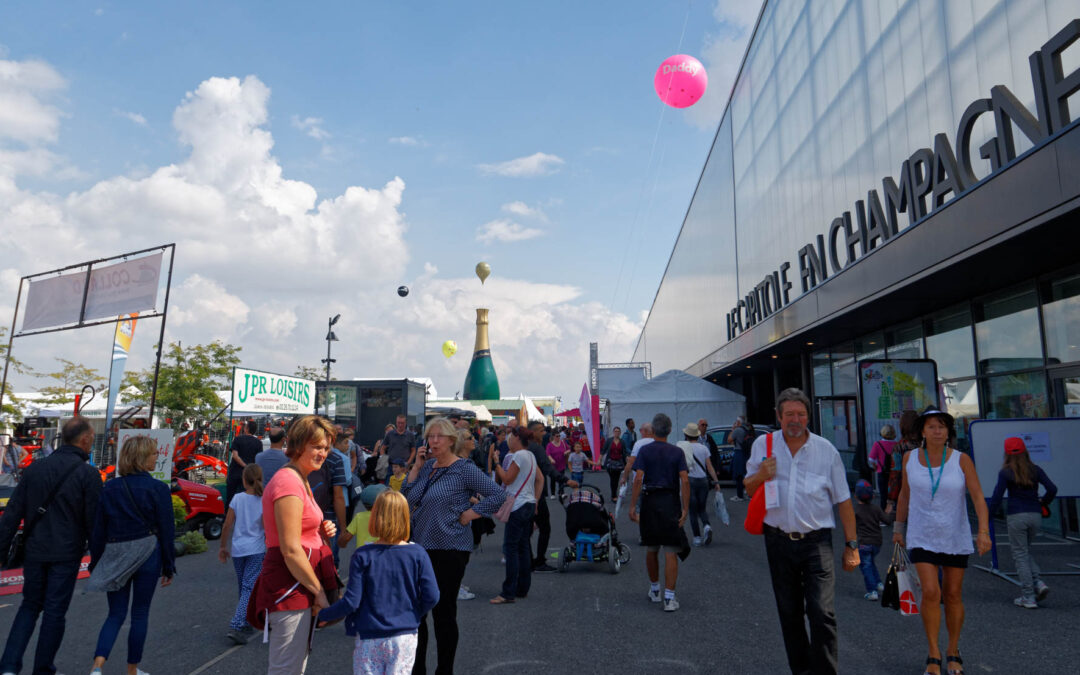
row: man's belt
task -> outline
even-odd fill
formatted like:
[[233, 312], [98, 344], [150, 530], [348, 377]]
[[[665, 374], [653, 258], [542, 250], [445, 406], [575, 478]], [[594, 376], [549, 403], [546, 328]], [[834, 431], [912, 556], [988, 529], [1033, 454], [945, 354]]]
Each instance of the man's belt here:
[[811, 538], [823, 534], [830, 532], [829, 528], [823, 528], [805, 533], [797, 532], [787, 532], [775, 527], [765, 524], [763, 528], [765, 532], [783, 537], [793, 541], [798, 541]]

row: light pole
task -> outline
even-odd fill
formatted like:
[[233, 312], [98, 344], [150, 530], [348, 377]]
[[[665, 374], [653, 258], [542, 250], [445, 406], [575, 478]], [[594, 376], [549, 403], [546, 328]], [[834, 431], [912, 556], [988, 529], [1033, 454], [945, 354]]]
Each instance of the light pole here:
[[337, 323], [341, 316], [339, 313], [328, 319], [328, 333], [326, 337], [327, 345], [327, 358], [321, 361], [326, 364], [326, 386], [324, 394], [327, 418], [330, 414], [330, 378], [331, 366], [336, 360], [331, 358], [331, 343], [338, 340], [332, 329], [333, 326]]

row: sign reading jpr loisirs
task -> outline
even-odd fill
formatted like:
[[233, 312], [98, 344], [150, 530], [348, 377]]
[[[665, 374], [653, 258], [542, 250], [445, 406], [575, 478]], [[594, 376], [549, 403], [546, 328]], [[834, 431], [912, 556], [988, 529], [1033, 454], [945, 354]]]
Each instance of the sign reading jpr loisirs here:
[[235, 368], [232, 387], [232, 414], [314, 414], [315, 381], [259, 371]]

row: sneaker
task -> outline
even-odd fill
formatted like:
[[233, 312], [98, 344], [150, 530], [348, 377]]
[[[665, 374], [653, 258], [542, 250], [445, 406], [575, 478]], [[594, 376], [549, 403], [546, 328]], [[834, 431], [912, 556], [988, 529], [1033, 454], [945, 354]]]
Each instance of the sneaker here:
[[457, 600], [470, 600], [476, 597], [475, 593], [470, 592], [468, 588], [464, 586], [460, 586], [457, 596]]
[[745, 499], [737, 496], [734, 496], [727, 500], [733, 502], [741, 502]]
[[879, 594], [883, 592], [884, 588], [884, 584], [882, 583], [878, 583], [876, 589], [876, 590]]
[[712, 529], [710, 525], [706, 525], [704, 529], [704, 535], [703, 544], [707, 547], [712, 541], [713, 537], [713, 533]]
[[1014, 605], [1027, 609], [1034, 609], [1038, 608], [1037, 602], [1033, 599], [1021, 596], [1014, 599]]
[[654, 590], [656, 591], [650, 589], [648, 593], [649, 600], [654, 603], [659, 603], [662, 599], [661, 590]]
[[879, 595], [877, 591], [872, 591], [867, 593], [863, 596], [865, 600], [871, 601], [875, 601], [879, 600]]
[[673, 612], [679, 609], [679, 603], [675, 597], [668, 599], [664, 599], [663, 608], [664, 612]]
[[[90, 675], [102, 675], [102, 671], [101, 668], [96, 667], [91, 671]], [[10, 673], [6, 672], [2, 675], [14, 675], [14, 673]]]
[[545, 563], [541, 563], [541, 564], [533, 567], [532, 570], [534, 572], [553, 572], [557, 570], [555, 568]]
[[702, 546], [702, 539], [700, 536], [696, 536], [694, 537], [693, 538], [693, 546], [698, 547]]
[[230, 639], [234, 644], [238, 645], [242, 645], [246, 644], [248, 640], [248, 636], [243, 634], [240, 630], [233, 629], [228, 631], [226, 637]]
[[1046, 583], [1040, 580], [1035, 584], [1036, 600], [1040, 602], [1044, 600], [1047, 596], [1050, 590]]

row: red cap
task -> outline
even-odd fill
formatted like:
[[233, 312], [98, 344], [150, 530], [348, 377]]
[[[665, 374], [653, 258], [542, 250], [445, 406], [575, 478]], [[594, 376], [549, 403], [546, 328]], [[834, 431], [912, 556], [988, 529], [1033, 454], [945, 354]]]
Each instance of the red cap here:
[[1023, 440], [1018, 437], [1010, 437], [1005, 439], [1004, 444], [1005, 454], [1018, 455], [1026, 452], [1026, 446]]

